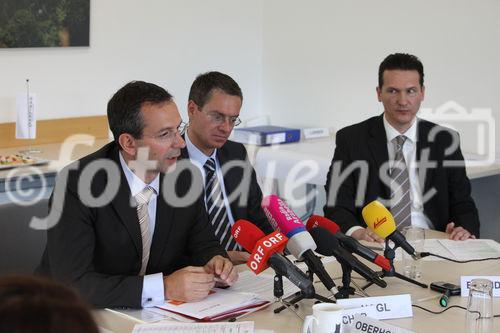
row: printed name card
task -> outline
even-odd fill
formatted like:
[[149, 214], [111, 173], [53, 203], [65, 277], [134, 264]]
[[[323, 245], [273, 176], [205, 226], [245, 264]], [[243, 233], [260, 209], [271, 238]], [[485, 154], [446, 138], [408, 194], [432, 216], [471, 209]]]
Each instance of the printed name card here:
[[[352, 308], [347, 308], [342, 310], [342, 328], [341, 333], [348, 333], [349, 331], [348, 329], [349, 325], [353, 324], [355, 319], [356, 315], [372, 317], [373, 319], [376, 315], [377, 317], [377, 312], [375, 308], [375, 306], [370, 306], [366, 307]], [[344, 328], [348, 328], [345, 331]]]
[[411, 302], [411, 296], [408, 294], [404, 294], [400, 295], [395, 295], [375, 297], [370, 297], [350, 299], [338, 299], [336, 303], [345, 307], [345, 308], [364, 307], [368, 307], [373, 306], [375, 309], [375, 313], [369, 316], [376, 319], [391, 319], [411, 317], [413, 316]]
[[492, 281], [493, 283], [493, 297], [500, 297], [500, 276], [461, 276], [461, 296], [464, 297], [468, 297], [469, 293], [470, 286], [470, 282], [474, 279], [487, 279]]
[[358, 314], [354, 316], [354, 320], [350, 325], [346, 325], [343, 329], [343, 333], [364, 333], [375, 332], [398, 333], [414, 333], [414, 331], [404, 329], [397, 326], [391, 325], [369, 317], [363, 316]]

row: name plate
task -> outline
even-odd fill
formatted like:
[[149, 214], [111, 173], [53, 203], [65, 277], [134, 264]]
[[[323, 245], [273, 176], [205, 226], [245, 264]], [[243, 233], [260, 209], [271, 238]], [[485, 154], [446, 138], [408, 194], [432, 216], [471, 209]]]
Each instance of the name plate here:
[[397, 326], [391, 325], [369, 317], [364, 316], [357, 314], [359, 315], [355, 315], [353, 323], [349, 325], [345, 328], [344, 333], [370, 333], [375, 332], [398, 333], [414, 333], [414, 331], [404, 329]]
[[404, 294], [400, 295], [396, 295], [375, 297], [370, 297], [350, 299], [338, 299], [336, 303], [347, 308], [362, 307], [366, 307], [373, 306], [375, 309], [375, 315], [369, 316], [378, 319], [391, 319], [411, 317], [413, 316], [411, 302], [411, 296], [408, 294]]
[[373, 317], [377, 315], [377, 312], [374, 306], [367, 306], [369, 307], [350, 308], [346, 308], [342, 310], [342, 318], [341, 333], [349, 333], [350, 325], [353, 325], [356, 315], [363, 316]]
[[461, 296], [464, 297], [468, 297], [469, 293], [470, 286], [470, 282], [474, 279], [487, 279], [492, 281], [493, 283], [493, 297], [500, 297], [500, 276], [461, 276]]

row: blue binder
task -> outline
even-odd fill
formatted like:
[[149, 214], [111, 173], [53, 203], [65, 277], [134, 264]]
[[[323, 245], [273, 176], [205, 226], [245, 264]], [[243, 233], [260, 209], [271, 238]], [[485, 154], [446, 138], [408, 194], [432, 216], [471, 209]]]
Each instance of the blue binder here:
[[241, 128], [234, 129], [233, 140], [245, 144], [253, 144], [263, 146], [295, 142], [300, 141], [301, 129], [273, 126], [269, 125], [267, 126], [260, 126]]

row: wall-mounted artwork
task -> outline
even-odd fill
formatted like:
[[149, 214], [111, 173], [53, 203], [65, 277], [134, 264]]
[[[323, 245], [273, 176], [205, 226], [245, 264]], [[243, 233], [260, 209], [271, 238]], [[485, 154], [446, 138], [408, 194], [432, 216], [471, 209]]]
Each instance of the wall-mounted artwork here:
[[58, 47], [89, 46], [90, 0], [0, 0], [0, 48]]

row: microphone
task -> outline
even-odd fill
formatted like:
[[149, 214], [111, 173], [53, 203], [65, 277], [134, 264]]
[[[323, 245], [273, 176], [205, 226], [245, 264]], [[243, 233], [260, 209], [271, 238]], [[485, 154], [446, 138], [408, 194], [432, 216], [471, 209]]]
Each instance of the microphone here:
[[321, 227], [317, 227], [310, 230], [310, 234], [318, 246], [316, 251], [321, 254], [327, 256], [335, 256], [340, 263], [343, 263], [349, 266], [356, 272], [369, 281], [374, 283], [383, 288], [387, 287], [387, 283], [383, 280], [372, 270], [360, 261], [348, 251], [341, 246], [339, 240], [327, 230]]
[[383, 238], [386, 238], [391, 240], [398, 246], [402, 248], [416, 260], [421, 258], [420, 256], [415, 250], [407, 241], [405, 237], [396, 229], [396, 225], [393, 216], [388, 209], [379, 202], [375, 200], [370, 203], [363, 208], [362, 213], [363, 218], [368, 227], [374, 231], [378, 235]]
[[247, 265], [255, 274], [258, 274], [270, 266], [277, 274], [285, 277], [300, 289], [305, 298], [312, 298], [315, 294], [313, 283], [304, 272], [294, 265], [291, 261], [281, 254], [287, 242], [288, 238], [278, 231], [276, 231], [266, 236], [260, 229], [249, 221], [240, 219], [232, 226], [231, 233], [236, 242], [246, 250], [251, 253], [250, 259], [248, 260]]
[[[340, 227], [334, 222], [325, 217], [317, 215], [312, 215], [308, 220], [306, 227], [309, 232], [314, 228], [320, 227], [325, 229], [335, 236], [344, 248], [351, 252], [359, 255], [365, 259], [377, 265], [386, 271], [392, 270], [391, 269], [390, 261], [383, 256], [378, 254], [360, 243], [352, 237], [346, 235], [340, 231]], [[318, 250], [317, 252], [321, 254]], [[315, 240], [318, 246], [316, 239]]]
[[288, 206], [285, 202], [275, 195], [269, 195], [263, 199], [262, 204], [263, 210], [272, 226], [283, 233], [288, 239], [287, 248], [290, 253], [299, 260], [303, 259], [311, 272], [315, 273], [328, 290], [334, 295], [339, 292], [335, 284], [326, 271], [321, 261], [313, 252], [316, 248], [316, 244], [309, 233], [306, 230], [303, 222]]

